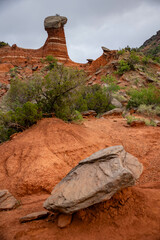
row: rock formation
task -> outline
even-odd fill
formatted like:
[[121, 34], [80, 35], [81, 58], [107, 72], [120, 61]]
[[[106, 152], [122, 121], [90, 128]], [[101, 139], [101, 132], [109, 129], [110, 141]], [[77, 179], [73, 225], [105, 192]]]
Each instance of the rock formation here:
[[9, 210], [14, 209], [17, 205], [18, 207], [19, 203], [14, 197], [8, 190], [0, 190], [0, 211], [5, 210]]
[[36, 63], [40, 62], [41, 58], [51, 55], [59, 60], [60, 62], [73, 64], [68, 55], [65, 36], [64, 29], [64, 25], [67, 21], [67, 17], [57, 16], [50, 16], [52, 17], [47, 17], [44, 21], [44, 27], [48, 34], [48, 37], [44, 45], [44, 46], [39, 49], [35, 50], [31, 49], [26, 49], [20, 48], [15, 44], [12, 45], [12, 47], [8, 46], [8, 45], [0, 49], [0, 59], [1, 63], [11, 63], [14, 65], [22, 66]]
[[66, 17], [58, 16], [51, 16], [46, 18], [45, 17], [44, 24], [45, 30], [47, 31], [48, 35], [48, 37], [44, 46], [43, 47], [43, 55], [51, 55], [55, 56], [58, 60], [65, 63], [65, 62], [69, 60], [69, 58], [67, 50], [65, 35], [64, 30], [64, 26], [67, 22], [67, 18]]
[[99, 151], [93, 154], [89, 157], [79, 162], [79, 164], [69, 172], [69, 173], [60, 183], [56, 185], [52, 192], [51, 196], [45, 201], [44, 206], [47, 209], [51, 211], [56, 211], [65, 213], [70, 214], [81, 209], [86, 208], [94, 204], [110, 199], [115, 193], [123, 188], [134, 185], [136, 179], [138, 179], [142, 172], [143, 167], [141, 163], [139, 163], [137, 158], [128, 153], [124, 150], [123, 146], [114, 146]]

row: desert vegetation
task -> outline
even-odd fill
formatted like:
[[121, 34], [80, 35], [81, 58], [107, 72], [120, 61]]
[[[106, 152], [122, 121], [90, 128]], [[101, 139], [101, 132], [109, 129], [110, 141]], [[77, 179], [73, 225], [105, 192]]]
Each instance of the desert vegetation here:
[[[84, 71], [71, 68], [67, 68], [62, 65], [57, 64], [57, 61], [52, 56], [48, 56], [45, 61], [47, 62], [45, 69], [48, 74], [36, 74], [29, 78], [23, 81], [17, 77], [15, 68], [10, 71], [12, 79], [10, 89], [2, 101], [0, 115], [0, 142], [7, 140], [9, 136], [18, 131], [22, 131], [35, 123], [44, 116], [50, 116], [54, 113], [56, 117], [60, 118], [66, 121], [70, 121], [82, 119], [81, 112], [86, 111], [91, 109], [96, 111], [98, 115], [115, 107], [110, 104], [110, 88], [102, 87], [96, 84], [92, 86], [85, 86], [86, 78]], [[113, 88], [113, 83], [109, 82]]]
[[3, 46], [8, 46], [8, 43], [3, 42], [5, 41], [0, 41], [0, 48], [5, 47]]

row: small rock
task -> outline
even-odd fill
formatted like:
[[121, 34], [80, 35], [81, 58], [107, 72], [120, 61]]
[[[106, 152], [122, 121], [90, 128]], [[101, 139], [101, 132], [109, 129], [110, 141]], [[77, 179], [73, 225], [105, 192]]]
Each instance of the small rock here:
[[36, 220], [43, 219], [48, 217], [50, 213], [47, 211], [42, 211], [40, 212], [34, 212], [23, 217], [19, 219], [20, 223], [23, 223]]
[[95, 60], [92, 59], [87, 59], [88, 63], [91, 63]]
[[149, 77], [147, 77], [146, 80], [151, 83], [155, 82], [155, 80], [153, 78]]
[[138, 127], [145, 126], [145, 122], [141, 120], [135, 120], [131, 122], [130, 125], [132, 127]]
[[159, 127], [160, 127], [160, 121], [159, 124], [158, 122], [156, 126]]
[[157, 127], [160, 127], [160, 121], [158, 120], [154, 120], [156, 124]]
[[16, 49], [17, 47], [16, 43], [15, 45], [14, 43], [12, 46], [12, 49]]
[[64, 228], [71, 224], [72, 219], [72, 215], [66, 214], [60, 214], [58, 217], [58, 227], [60, 228]]
[[19, 203], [8, 190], [0, 190], [0, 211], [6, 210], [10, 210], [13, 209], [19, 205]]
[[32, 70], [35, 71], [38, 69], [38, 66], [34, 67], [33, 66]]
[[122, 111], [123, 112], [121, 108], [116, 108], [114, 109], [109, 111], [103, 114], [102, 117], [113, 116], [117, 116], [122, 115]]
[[96, 71], [95, 75], [97, 75], [101, 73], [102, 71], [102, 69], [99, 69], [101, 70]]
[[110, 52], [111, 50], [103, 46], [101, 47], [103, 51], [104, 52]]
[[117, 108], [122, 108], [122, 104], [115, 98], [114, 97], [111, 101], [111, 104], [115, 106]]
[[81, 113], [83, 117], [92, 117], [90, 116], [94, 117], [98, 114], [93, 110], [87, 110], [89, 111], [85, 111]]

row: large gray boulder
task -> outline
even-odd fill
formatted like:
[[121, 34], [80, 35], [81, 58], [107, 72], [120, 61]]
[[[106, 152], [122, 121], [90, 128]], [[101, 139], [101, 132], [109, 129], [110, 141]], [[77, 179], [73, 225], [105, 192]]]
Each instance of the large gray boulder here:
[[109, 199], [118, 191], [126, 187], [134, 185], [136, 180], [141, 175], [143, 168], [141, 163], [139, 163], [138, 159], [125, 151], [123, 146], [114, 146], [99, 151], [93, 154], [89, 157], [79, 162], [79, 164], [69, 172], [69, 173], [60, 183], [56, 185], [52, 192], [50, 197], [44, 202], [44, 208], [54, 212], [55, 211], [71, 214], [74, 212], [92, 205]]
[[67, 22], [67, 18], [63, 16], [55, 15], [57, 16], [52, 16], [46, 17], [44, 21], [44, 25], [45, 29], [52, 28], [59, 28], [64, 26]]

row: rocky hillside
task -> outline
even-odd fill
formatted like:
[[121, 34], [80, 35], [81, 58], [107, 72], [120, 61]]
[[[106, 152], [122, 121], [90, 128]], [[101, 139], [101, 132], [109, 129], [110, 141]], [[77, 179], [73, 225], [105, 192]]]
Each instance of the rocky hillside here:
[[145, 41], [143, 45], [140, 48], [140, 50], [146, 54], [147, 55], [149, 55], [153, 57], [160, 57], [160, 30], [156, 32], [158, 33], [157, 34], [152, 36], [152, 37]]
[[[36, 50], [18, 48], [15, 43], [12, 47], [3, 43], [0, 49], [0, 97], [4, 96], [6, 101], [1, 101], [0, 114], [0, 240], [39, 240], [43, 239], [89, 240], [104, 240], [108, 239], [121, 240], [155, 240], [159, 239], [160, 180], [160, 138], [160, 64], [152, 58], [146, 57], [140, 50], [127, 48], [117, 51], [102, 47], [102, 55], [96, 60], [90, 59], [84, 64], [72, 62], [68, 55], [63, 25], [68, 21], [65, 17], [56, 16], [45, 18], [44, 26], [48, 36], [44, 46]], [[99, 187], [99, 183], [107, 184], [103, 179], [103, 173], [109, 181], [109, 198], [103, 198], [104, 202], [93, 205], [92, 201], [88, 208], [84, 208], [71, 215], [64, 215], [54, 212], [47, 212], [48, 219], [37, 220], [35, 212], [44, 211], [43, 204], [55, 186], [83, 159], [89, 156], [99, 150], [121, 144], [131, 157], [131, 163], [135, 156], [143, 166], [143, 171], [135, 186], [119, 190], [110, 200], [110, 189], [115, 188], [112, 179], [112, 173], [116, 172], [117, 179], [122, 179], [122, 186], [126, 186], [126, 176], [130, 177], [130, 171], [135, 165], [123, 172], [123, 177], [119, 177], [123, 165], [129, 166], [129, 161], [117, 164], [117, 154], [110, 154], [112, 163], [104, 163], [104, 154], [96, 162], [91, 161], [96, 176], [90, 171], [86, 175], [87, 187], [85, 182], [74, 174], [80, 181], [79, 190], [73, 183], [72, 194], [68, 190], [68, 196], [74, 196], [76, 188], [78, 195], [85, 192], [92, 178], [96, 178], [95, 184], [98, 189], [98, 198], [102, 192]], [[33, 218], [26, 223], [21, 224], [23, 217], [31, 213]], [[149, 115], [143, 115], [143, 119], [136, 118], [143, 112]], [[70, 122], [61, 121], [65, 115]], [[12, 211], [11, 203], [17, 208]], [[98, 163], [101, 167], [101, 171], [97, 170]], [[65, 223], [69, 216], [70, 223]], [[125, 107], [130, 101], [130, 107]], [[91, 183], [91, 193], [94, 187]], [[127, 156], [123, 153], [122, 159]], [[107, 105], [103, 106], [106, 101]], [[12, 195], [17, 199], [13, 199]]]

